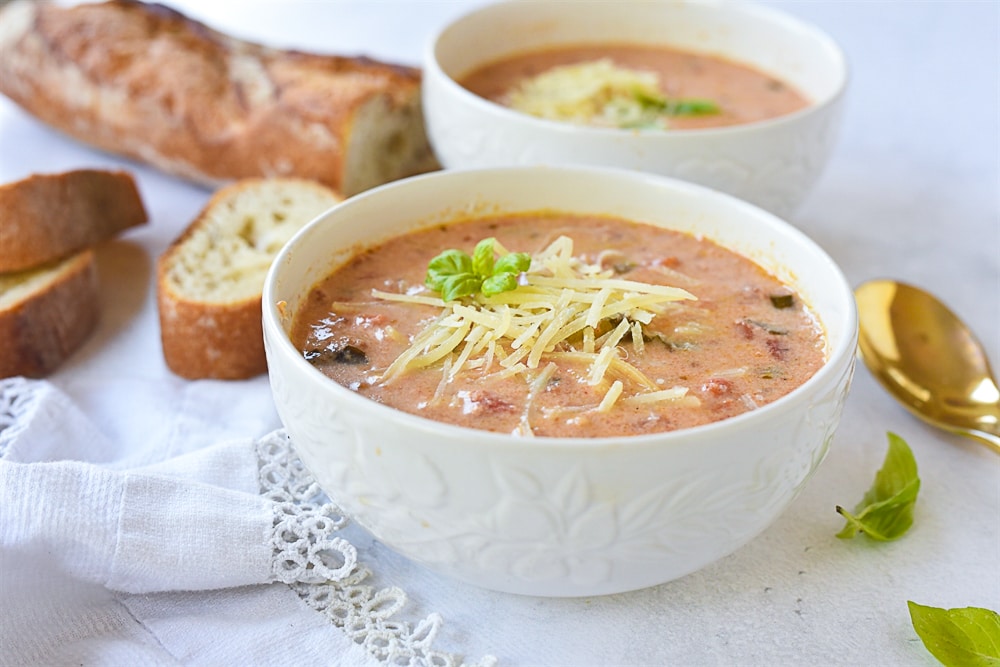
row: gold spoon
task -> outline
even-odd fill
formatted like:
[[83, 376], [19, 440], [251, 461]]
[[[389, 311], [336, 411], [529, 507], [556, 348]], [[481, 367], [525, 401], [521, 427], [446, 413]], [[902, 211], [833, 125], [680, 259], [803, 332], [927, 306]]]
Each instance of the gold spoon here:
[[868, 369], [893, 396], [918, 417], [935, 426], [982, 441], [1000, 454], [1000, 391], [984, 351], [976, 337], [960, 319], [935, 297], [914, 286], [890, 280], [874, 280], [862, 284], [855, 290], [860, 326], [859, 350]]

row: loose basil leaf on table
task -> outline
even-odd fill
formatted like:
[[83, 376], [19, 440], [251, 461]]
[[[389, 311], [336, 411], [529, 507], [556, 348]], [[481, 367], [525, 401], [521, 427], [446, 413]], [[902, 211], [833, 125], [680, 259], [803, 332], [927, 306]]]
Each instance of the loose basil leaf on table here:
[[927, 650], [947, 667], [1000, 667], [1000, 614], [992, 610], [975, 607], [944, 609], [920, 605], [908, 600], [908, 605], [913, 626]]
[[888, 433], [889, 447], [882, 467], [876, 475], [874, 483], [851, 513], [838, 505], [836, 509], [848, 522], [837, 535], [841, 539], [850, 539], [861, 533], [880, 541], [896, 540], [908, 531], [913, 522], [913, 510], [920, 486], [916, 463], [911, 450], [905, 441], [896, 434]]

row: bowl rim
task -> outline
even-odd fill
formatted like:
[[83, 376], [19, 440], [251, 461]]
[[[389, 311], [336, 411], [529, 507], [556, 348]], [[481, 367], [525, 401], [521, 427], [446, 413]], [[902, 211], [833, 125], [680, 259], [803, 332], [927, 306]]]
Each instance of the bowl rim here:
[[[788, 124], [816, 114], [833, 105], [845, 95], [850, 75], [850, 68], [845, 52], [835, 39], [817, 26], [777, 9], [748, 2], [727, 3], [716, 0], [684, 0], [680, 5], [688, 4], [707, 8], [711, 11], [742, 13], [759, 17], [781, 27], [789, 27], [810, 34], [834, 60], [839, 74], [839, 79], [831, 93], [823, 99], [812, 101], [805, 107], [793, 112], [756, 121], [719, 127], [685, 128], [651, 131], [624, 128], [600, 127], [541, 118], [512, 109], [486, 99], [466, 89], [445, 71], [438, 60], [437, 51], [440, 40], [457, 24], [480, 13], [490, 11], [499, 6], [532, 3], [526, 0], [499, 0], [481, 5], [454, 18], [438, 29], [425, 44], [422, 58], [425, 83], [422, 89], [426, 95], [426, 81], [435, 78], [444, 86], [448, 93], [484, 112], [495, 115], [510, 122], [520, 122], [541, 131], [597, 137], [617, 138], [629, 137], [658, 141], [682, 141], [708, 137], [738, 135]], [[679, 5], [675, 0], [616, 0], [617, 4], [657, 2], [667, 7]]]
[[[718, 431], [730, 430], [752, 432], [752, 422], [764, 420], [816, 386], [853, 367], [858, 333], [858, 318], [852, 289], [841, 269], [822, 247], [802, 231], [768, 211], [729, 194], [676, 178], [622, 168], [578, 165], [531, 165], [442, 170], [409, 177], [385, 184], [353, 196], [319, 214], [295, 233], [274, 259], [267, 273], [262, 294], [263, 334], [273, 336], [272, 346], [277, 348], [268, 360], [269, 376], [277, 356], [288, 357], [294, 368], [326, 387], [349, 405], [358, 405], [362, 409], [386, 413], [386, 418], [418, 431], [440, 431], [452, 441], [459, 440], [468, 446], [489, 447], [538, 447], [559, 449], [568, 447], [601, 448], [610, 446], [649, 447], [708, 438]], [[831, 278], [836, 281], [847, 306], [844, 334], [835, 347], [830, 347], [823, 364], [812, 376], [783, 396], [754, 410], [697, 426], [645, 434], [597, 437], [519, 436], [441, 422], [380, 403], [357, 393], [329, 378], [311, 364], [300, 354], [283, 326], [274, 293], [279, 275], [304, 239], [320, 226], [334, 224], [341, 213], [392, 191], [417, 187], [429, 180], [475, 177], [488, 180], [491, 175], [520, 172], [527, 174], [556, 173], [631, 179], [642, 187], [667, 186], [673, 190], [716, 199], [727, 207], [764, 218], [764, 222], [808, 248], [822, 260]], [[827, 328], [821, 320], [824, 336], [828, 337]]]

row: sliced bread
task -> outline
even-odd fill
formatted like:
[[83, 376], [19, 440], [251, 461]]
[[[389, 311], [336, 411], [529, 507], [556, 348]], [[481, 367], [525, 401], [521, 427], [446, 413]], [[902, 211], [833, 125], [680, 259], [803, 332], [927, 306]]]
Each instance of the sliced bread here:
[[197, 217], [159, 259], [157, 273], [157, 296], [163, 352], [168, 368], [184, 378], [246, 379], [266, 371], [261, 318], [261, 299], [265, 275], [278, 252], [294, 233], [320, 213], [340, 202], [342, 198], [335, 192], [316, 182], [298, 179], [243, 179], [217, 191]]
[[133, 177], [128, 172], [81, 169], [61, 173], [33, 175], [20, 180], [0, 185], [0, 273], [23, 271], [68, 256], [114, 236], [126, 229], [147, 222], [147, 214]]
[[93, 251], [88, 249], [64, 259], [22, 272], [0, 274], [0, 377], [17, 376], [42, 377], [52, 372], [85, 342], [96, 326], [99, 316], [97, 268]]

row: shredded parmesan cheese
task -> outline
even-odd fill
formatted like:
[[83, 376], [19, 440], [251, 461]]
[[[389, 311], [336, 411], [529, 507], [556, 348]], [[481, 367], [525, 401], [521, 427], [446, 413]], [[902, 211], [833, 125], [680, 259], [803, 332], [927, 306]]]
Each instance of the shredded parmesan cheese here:
[[[441, 308], [440, 314], [412, 339], [411, 344], [385, 371], [379, 381], [388, 385], [410, 369], [426, 367], [448, 358], [443, 375], [451, 380], [464, 370], [477, 370], [491, 377], [506, 377], [543, 369], [533, 374], [521, 428], [530, 431], [527, 416], [532, 400], [557, 370], [556, 361], [586, 365], [586, 380], [592, 386], [606, 386], [605, 376], [613, 378], [597, 410], [605, 413], [617, 403], [641, 399], [641, 403], [678, 399], [678, 389], [664, 390], [621, 356], [619, 344], [630, 339], [637, 354], [643, 353], [643, 327], [674, 302], [696, 298], [684, 289], [620, 279], [611, 271], [573, 256], [573, 240], [562, 235], [535, 257], [517, 289], [487, 297], [480, 294], [449, 302], [424, 294], [399, 294], [373, 290], [375, 298]], [[626, 395], [626, 383], [634, 388]], [[496, 360], [501, 370], [492, 371]]]
[[597, 408], [597, 412], [609, 412], [618, 398], [622, 393], [624, 386], [620, 380], [616, 380], [612, 385]]
[[443, 368], [442, 377], [436, 388], [435, 392], [428, 404], [433, 405], [439, 403], [447, 387], [450, 376], [451, 378], [450, 370], [452, 363], [451, 356], [445, 358]]
[[372, 295], [379, 299], [385, 300], [420, 304], [444, 308], [446, 304], [441, 298], [422, 295], [414, 295], [386, 292], [379, 290], [372, 290]]
[[609, 346], [604, 346], [593, 360], [588, 373], [587, 381], [589, 385], [595, 386], [601, 383], [614, 358], [614, 348]]
[[550, 362], [530, 379], [528, 392], [528, 396], [523, 409], [517, 432], [522, 435], [534, 435], [530, 423], [530, 414], [533, 408], [534, 402], [538, 395], [545, 387], [553, 376], [558, 368], [556, 364]]
[[642, 394], [637, 394], [626, 398], [622, 401], [631, 404], [640, 404], [657, 402], [662, 401], [676, 401], [688, 398], [692, 398], [697, 401], [697, 397], [687, 397], [688, 388], [684, 387], [676, 387]]
[[642, 106], [636, 99], [637, 94], [659, 96], [659, 77], [655, 72], [634, 70], [617, 66], [608, 58], [595, 61], [555, 67], [524, 81], [510, 96], [509, 105], [518, 111], [546, 119], [586, 124], [605, 119], [607, 124], [621, 124], [621, 120], [639, 119], [642, 114]]
[[637, 354], [641, 356], [644, 352], [644, 341], [642, 328], [640, 322], [633, 322], [631, 329], [631, 339], [632, 337], [633, 348]]

